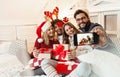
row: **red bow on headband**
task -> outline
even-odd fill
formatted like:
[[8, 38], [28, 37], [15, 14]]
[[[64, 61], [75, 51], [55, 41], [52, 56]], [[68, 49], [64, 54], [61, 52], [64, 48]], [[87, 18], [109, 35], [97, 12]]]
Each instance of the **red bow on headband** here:
[[63, 20], [64, 22], [68, 22], [70, 20], [66, 17], [64, 17]]

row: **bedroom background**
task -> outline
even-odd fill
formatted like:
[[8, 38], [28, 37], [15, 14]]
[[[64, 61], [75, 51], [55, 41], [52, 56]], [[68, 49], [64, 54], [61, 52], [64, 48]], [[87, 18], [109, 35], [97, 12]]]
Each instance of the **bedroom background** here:
[[[59, 14], [59, 18], [61, 19], [66, 16], [70, 19], [70, 21], [76, 25], [76, 24], [73, 17], [73, 13], [74, 13], [76, 9], [87, 9], [87, 12], [89, 12], [91, 19], [93, 22], [97, 22], [101, 24], [106, 30], [109, 34], [113, 34], [118, 37], [120, 37], [120, 34], [118, 34], [120, 29], [120, 27], [118, 23], [119, 20], [120, 22], [120, 6], [119, 8], [120, 1], [118, 0], [74, 0], [64, 0], [66, 1], [60, 0], [43, 0], [45, 1], [37, 0], [16, 0], [10, 0], [12, 1], [6, 0], [1, 0], [0, 3], [0, 40], [11, 40], [22, 39], [27, 40], [27, 45], [29, 53], [33, 48], [33, 45], [36, 37], [36, 33], [35, 32], [36, 28], [40, 23], [44, 21], [44, 14], [43, 14], [45, 10], [52, 11], [56, 5], [60, 10]], [[109, 27], [110, 26], [112, 27]]]
[[[25, 54], [28, 55], [27, 53], [29, 53], [32, 51], [36, 37], [36, 29], [39, 24], [44, 21], [44, 11], [52, 11], [56, 5], [60, 10], [59, 14], [59, 18], [61, 19], [66, 16], [69, 18], [72, 23], [76, 25], [76, 23], [73, 17], [73, 13], [74, 13], [76, 9], [82, 9], [86, 10], [89, 14], [92, 21], [100, 23], [105, 29], [106, 31], [117, 46], [120, 51], [120, 33], [119, 35], [120, 27], [120, 23], [119, 25], [120, 17], [120, 1], [118, 0], [0, 0], [0, 49], [0, 54], [6, 53], [8, 51], [9, 45], [10, 47], [10, 53], [14, 54], [16, 56], [6, 55], [4, 56], [0, 55], [0, 57], [2, 57], [0, 70], [1, 69], [3, 65], [5, 67], [3, 63], [7, 64], [6, 65], [6, 67], [8, 63], [7, 58], [12, 64], [12, 60], [14, 65], [16, 60], [16, 63], [17, 61], [19, 65], [16, 66], [17, 71], [15, 70], [11, 73], [12, 75], [12, 77], [15, 73], [16, 72], [22, 70], [23, 66], [18, 61], [18, 59], [25, 65], [29, 58], [25, 58], [27, 59], [25, 61], [21, 60], [26, 57]], [[111, 52], [118, 55], [119, 56], [120, 56], [120, 52]], [[4, 72], [6, 73], [6, 72], [7, 66], [5, 70], [4, 68], [3, 71]], [[2, 77], [6, 77], [5, 75], [7, 75], [8, 74], [4, 74]], [[22, 68], [18, 69], [17, 67], [19, 66]], [[8, 56], [6, 59], [6, 61], [4, 57]], [[16, 77], [20, 76], [18, 75], [16, 75]], [[8, 73], [10, 73], [9, 71], [8, 69]], [[2, 43], [3, 41], [4, 43], [4, 44]], [[13, 64], [9, 65], [11, 66]], [[1, 72], [0, 76], [2, 74]], [[11, 67], [10, 70], [12, 69]], [[17, 59], [16, 57], [17, 55]]]

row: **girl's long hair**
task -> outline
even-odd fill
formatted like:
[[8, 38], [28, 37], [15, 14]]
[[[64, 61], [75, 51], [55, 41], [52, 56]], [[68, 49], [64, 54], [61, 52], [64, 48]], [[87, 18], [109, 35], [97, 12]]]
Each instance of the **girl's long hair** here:
[[69, 38], [68, 40], [69, 36], [69, 35], [66, 34], [65, 30], [65, 26], [68, 25], [72, 27], [75, 31], [76, 35], [77, 33], [81, 33], [80, 30], [77, 29], [72, 23], [68, 22], [64, 24], [63, 28], [62, 32], [63, 30], [63, 44], [69, 44]]

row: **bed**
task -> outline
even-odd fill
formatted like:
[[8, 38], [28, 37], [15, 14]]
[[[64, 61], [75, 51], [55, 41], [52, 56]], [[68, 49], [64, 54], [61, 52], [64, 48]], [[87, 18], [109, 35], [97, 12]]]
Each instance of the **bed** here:
[[[30, 58], [28, 53], [27, 50], [26, 41], [24, 40], [6, 40], [8, 41], [4, 40], [0, 40], [0, 77], [18, 77], [27, 75], [27, 73], [21, 74], [22, 71], [24, 71], [24, 68], [27, 64]], [[33, 74], [32, 73], [32, 71], [30, 72], [29, 70], [29, 75]]]
[[[30, 59], [29, 55], [27, 51], [26, 40], [12, 40], [10, 41], [0, 40], [0, 77], [14, 77], [33, 76], [33, 72], [30, 70], [25, 71], [27, 72], [22, 73], [20, 72], [24, 71], [24, 67], [28, 64], [28, 62]], [[81, 61], [84, 61], [90, 63], [92, 67], [92, 72], [90, 77], [120, 77], [120, 74], [117, 72], [120, 71], [120, 66], [119, 68], [120, 62], [120, 52], [114, 52], [115, 51], [111, 52], [105, 52], [97, 50], [94, 50], [94, 52], [89, 53], [79, 57]], [[117, 47], [119, 51], [120, 51], [120, 38], [116, 38], [112, 36], [110, 36], [110, 37]], [[102, 61], [102, 65], [101, 63]]]

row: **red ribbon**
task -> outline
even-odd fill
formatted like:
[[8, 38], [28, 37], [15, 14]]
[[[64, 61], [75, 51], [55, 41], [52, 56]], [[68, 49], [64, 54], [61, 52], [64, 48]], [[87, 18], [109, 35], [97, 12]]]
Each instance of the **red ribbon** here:
[[57, 45], [55, 49], [53, 49], [54, 56], [56, 56], [60, 54], [60, 51], [61, 53], [64, 49], [64, 46], [60, 44], [58, 46]]

